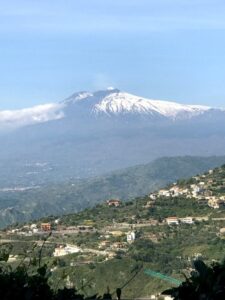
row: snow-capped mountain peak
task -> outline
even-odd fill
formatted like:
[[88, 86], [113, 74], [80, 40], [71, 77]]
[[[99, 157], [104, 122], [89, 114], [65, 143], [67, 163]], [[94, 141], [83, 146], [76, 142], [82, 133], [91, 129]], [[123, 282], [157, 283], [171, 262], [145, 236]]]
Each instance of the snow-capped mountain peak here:
[[132, 95], [125, 92], [119, 92], [113, 92], [106, 96], [102, 100], [95, 104], [92, 110], [94, 114], [105, 114], [109, 115], [128, 114], [158, 115], [163, 117], [175, 119], [180, 118], [189, 118], [203, 113], [211, 109], [211, 108], [207, 106], [190, 105], [178, 104], [180, 103], [165, 101], [148, 99]]
[[225, 110], [221, 109], [213, 109], [207, 106], [191, 105], [180, 104], [175, 102], [148, 99], [130, 94], [111, 87], [105, 90], [97, 91], [92, 93], [85, 91], [76, 93], [59, 103], [52, 103], [15, 111], [0, 111], [0, 130], [11, 129], [39, 123], [43, 123], [68, 117], [72, 117], [73, 119], [88, 118], [92, 116], [98, 118], [102, 116], [109, 117], [139, 116], [143, 116], [150, 119], [152, 117], [162, 119], [162, 118], [170, 120], [185, 120], [202, 115], [209, 111], [221, 112], [225, 113]]
[[67, 107], [73, 104], [73, 111], [76, 112], [76, 105], [79, 105], [79, 111], [82, 107], [86, 111], [87, 115], [95, 115], [96, 117], [103, 116], [127, 116], [138, 115], [148, 117], [152, 116], [166, 119], [175, 120], [190, 119], [190, 118], [199, 116], [212, 109], [211, 107], [198, 105], [187, 105], [169, 101], [155, 100], [137, 96], [124, 92], [112, 87], [110, 87], [105, 90], [97, 91], [92, 93], [88, 92], [80, 92], [72, 95], [63, 102]]

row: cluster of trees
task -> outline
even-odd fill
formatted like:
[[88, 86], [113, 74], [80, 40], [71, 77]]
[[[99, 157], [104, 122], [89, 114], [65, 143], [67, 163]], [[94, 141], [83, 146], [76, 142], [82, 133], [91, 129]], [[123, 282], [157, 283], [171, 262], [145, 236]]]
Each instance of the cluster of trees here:
[[[19, 266], [13, 270], [8, 266], [6, 267], [0, 266], [0, 294], [2, 300], [16, 299], [37, 300], [41, 300], [45, 299], [52, 300], [87, 300], [94, 299], [92, 300], [112, 299], [112, 295], [107, 291], [103, 296], [99, 296], [96, 294], [91, 297], [86, 297], [83, 295], [78, 293], [75, 288], [65, 288], [57, 290], [53, 290], [48, 283], [49, 277], [49, 271], [46, 265], [38, 266], [35, 272], [30, 273], [28, 267], [24, 265]], [[176, 300], [225, 300], [225, 263], [215, 263], [209, 267], [202, 260], [196, 260], [194, 263], [195, 271], [192, 272], [190, 278], [187, 278], [180, 286], [164, 291], [163, 294], [172, 296]], [[117, 289], [117, 298], [120, 299], [121, 293], [121, 289]], [[7, 258], [2, 256], [1, 260]]]
[[0, 267], [0, 290], [1, 300], [21, 299], [32, 300], [41, 300], [45, 299], [52, 300], [83, 300], [94, 299], [98, 300], [103, 299], [112, 299], [111, 295], [107, 293], [102, 296], [94, 295], [86, 299], [84, 295], [78, 293], [75, 288], [65, 288], [54, 291], [50, 286], [48, 282], [49, 276], [48, 269], [46, 265], [39, 267], [34, 274], [29, 274], [28, 269], [24, 265], [16, 268], [15, 270], [11, 270], [10, 268], [4, 269]]

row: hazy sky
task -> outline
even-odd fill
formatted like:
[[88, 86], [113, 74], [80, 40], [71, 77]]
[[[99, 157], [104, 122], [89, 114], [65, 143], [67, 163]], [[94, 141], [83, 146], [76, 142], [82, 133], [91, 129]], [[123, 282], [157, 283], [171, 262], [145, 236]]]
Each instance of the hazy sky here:
[[0, 0], [0, 109], [14, 109], [54, 101], [60, 101], [76, 91], [101, 89], [111, 85], [132, 93], [156, 99], [175, 100], [183, 103], [204, 104], [225, 107], [225, 0], [219, 0], [53, 0]]

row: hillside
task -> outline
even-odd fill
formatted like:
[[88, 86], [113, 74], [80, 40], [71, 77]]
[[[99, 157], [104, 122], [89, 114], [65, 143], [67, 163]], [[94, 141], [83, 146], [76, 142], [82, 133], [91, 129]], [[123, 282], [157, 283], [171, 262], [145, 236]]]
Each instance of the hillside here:
[[[7, 239], [13, 243], [13, 255], [20, 255], [15, 258], [19, 263], [21, 253], [32, 248], [34, 242], [41, 246], [41, 240], [49, 234], [40, 230], [42, 222], [48, 222], [52, 227], [52, 235], [48, 238], [43, 251], [43, 260], [53, 269], [50, 282], [54, 286], [55, 282], [59, 282], [57, 287], [62, 287], [69, 283], [84, 291], [86, 295], [91, 295], [96, 292], [103, 294], [110, 286], [110, 291], [114, 292], [116, 288], [123, 287], [123, 297], [149, 297], [173, 285], [173, 283], [150, 277], [146, 274], [147, 270], [161, 273], [178, 280], [184, 280], [184, 273], [188, 276], [193, 269], [192, 261], [197, 258], [202, 258], [207, 262], [220, 261], [224, 258], [225, 234], [225, 166], [223, 166], [186, 180], [179, 181], [147, 196], [137, 198], [131, 201], [119, 203], [117, 208], [106, 203], [100, 204], [91, 209], [87, 209], [79, 213], [66, 215], [57, 220], [53, 217], [45, 218], [33, 224], [15, 228], [9, 228], [7, 232], [1, 232], [2, 240]], [[213, 200], [218, 206], [212, 206], [210, 200]], [[36, 248], [30, 252], [35, 256]]]
[[186, 178], [206, 171], [217, 166], [222, 165], [225, 161], [225, 157], [186, 157], [160, 158], [148, 164], [140, 165], [115, 172], [99, 177], [83, 180], [72, 180], [62, 183], [41, 185], [37, 187], [26, 187], [20, 186], [0, 189], [0, 228], [16, 222], [21, 222], [39, 218], [43, 216], [52, 215], [61, 215], [70, 212], [76, 212], [111, 198], [118, 198], [124, 200], [128, 200], [138, 196], [143, 196], [179, 179]]

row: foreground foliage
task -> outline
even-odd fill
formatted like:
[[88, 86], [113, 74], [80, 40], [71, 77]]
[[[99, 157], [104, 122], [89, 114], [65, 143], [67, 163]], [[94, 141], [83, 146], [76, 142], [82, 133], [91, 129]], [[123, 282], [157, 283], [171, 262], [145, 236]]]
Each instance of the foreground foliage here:
[[202, 260], [198, 260], [194, 262], [195, 271], [193, 271], [191, 277], [186, 279], [186, 281], [182, 283], [179, 287], [173, 288], [164, 292], [163, 294], [172, 296], [176, 300], [220, 300], [225, 299], [225, 261], [221, 264], [215, 263], [211, 266], [207, 266]]
[[[26, 257], [15, 267], [7, 263], [12, 249], [11, 244], [1, 245], [0, 254], [0, 299], [3, 300], [19, 299], [32, 300], [46, 299], [51, 300], [73, 300], [78, 299], [82, 300], [87, 299], [111, 299], [111, 295], [107, 293], [102, 297], [95, 295], [86, 299], [84, 295], [78, 293], [75, 287], [70, 284], [67, 288], [65, 285], [62, 289], [58, 288], [53, 289], [49, 282], [51, 275], [51, 268], [42, 262], [42, 250], [49, 236], [44, 241], [40, 250], [37, 252], [37, 256]], [[61, 280], [66, 279], [62, 276]], [[34, 245], [33, 251], [34, 253], [35, 247]]]
[[71, 300], [78, 299], [82, 300], [87, 299], [111, 299], [111, 295], [106, 293], [101, 297], [94, 295], [90, 298], [86, 298], [82, 295], [77, 292], [75, 288], [65, 288], [55, 291], [51, 288], [48, 282], [49, 277], [49, 273], [46, 265], [42, 266], [33, 274], [29, 274], [27, 269], [24, 265], [16, 268], [15, 270], [0, 268], [0, 290], [1, 300], [17, 299], [36, 300], [42, 299], [55, 300]]

